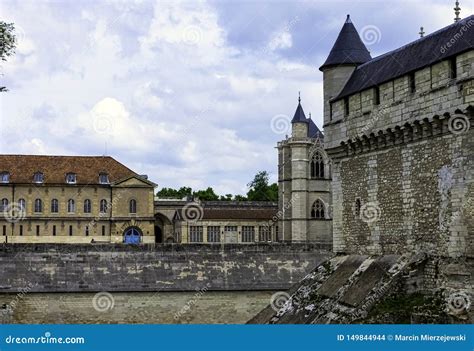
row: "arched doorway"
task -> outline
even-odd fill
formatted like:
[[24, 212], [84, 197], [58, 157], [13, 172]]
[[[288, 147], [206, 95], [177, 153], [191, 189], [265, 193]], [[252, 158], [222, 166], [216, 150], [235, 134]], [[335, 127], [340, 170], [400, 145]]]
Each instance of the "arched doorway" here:
[[162, 243], [163, 241], [163, 233], [161, 227], [157, 225], [156, 224], [154, 229], [155, 237], [155, 243]]
[[140, 229], [136, 227], [131, 227], [127, 229], [126, 229], [124, 233], [124, 243], [129, 244], [138, 244], [142, 241], [141, 240], [142, 233]]

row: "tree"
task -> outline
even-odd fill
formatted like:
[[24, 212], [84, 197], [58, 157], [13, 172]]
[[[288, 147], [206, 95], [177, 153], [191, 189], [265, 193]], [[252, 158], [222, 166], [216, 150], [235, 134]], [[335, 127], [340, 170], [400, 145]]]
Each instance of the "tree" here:
[[[16, 46], [17, 39], [14, 33], [15, 29], [13, 23], [7, 23], [0, 20], [0, 57], [1, 61], [6, 61], [8, 57], [14, 54]], [[7, 87], [0, 86], [0, 92], [4, 92], [7, 91]]]
[[210, 186], [205, 190], [200, 190], [193, 193], [193, 196], [200, 199], [200, 200], [207, 201], [215, 201], [219, 200], [219, 197]]
[[278, 201], [278, 187], [276, 183], [269, 185], [269, 176], [267, 171], [259, 171], [255, 176], [253, 180], [248, 184], [249, 190], [247, 194], [248, 200], [253, 201]]
[[163, 188], [159, 191], [157, 192], [157, 196], [163, 198], [177, 198], [181, 199], [187, 196], [193, 195], [192, 194], [192, 188], [188, 187], [182, 187], [178, 190], [170, 188]]

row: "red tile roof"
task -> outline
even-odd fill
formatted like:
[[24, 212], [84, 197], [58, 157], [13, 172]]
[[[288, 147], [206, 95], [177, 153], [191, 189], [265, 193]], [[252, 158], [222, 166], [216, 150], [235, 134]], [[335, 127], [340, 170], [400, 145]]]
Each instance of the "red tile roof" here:
[[41, 171], [44, 175], [44, 184], [66, 184], [65, 177], [67, 173], [76, 173], [77, 177], [77, 184], [99, 184], [99, 173], [107, 173], [110, 183], [132, 176], [138, 176], [137, 174], [116, 160], [109, 156], [50, 156], [28, 155], [0, 155], [0, 173], [5, 172], [10, 172], [10, 183], [22, 184], [27, 183], [33, 183], [33, 174]]

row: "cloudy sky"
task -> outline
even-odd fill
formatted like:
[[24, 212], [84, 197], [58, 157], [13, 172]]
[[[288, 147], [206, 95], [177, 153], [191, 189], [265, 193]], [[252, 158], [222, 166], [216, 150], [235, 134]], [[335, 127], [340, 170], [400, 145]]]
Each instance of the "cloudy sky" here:
[[[277, 166], [276, 142], [289, 133], [287, 121], [293, 116], [300, 90], [305, 113], [311, 112], [317, 126], [322, 127], [322, 74], [317, 68], [322, 65], [348, 13], [373, 57], [415, 40], [422, 25], [427, 34], [453, 22], [453, 0], [370, 1], [153, 1], [149, 0], [123, 1], [20, 1], [0, 0], [0, 20], [15, 23], [19, 41], [16, 55], [1, 66], [2, 82], [10, 91], [0, 95], [0, 153], [80, 155], [111, 155], [137, 172], [147, 175], [161, 187], [191, 186], [196, 189], [211, 186], [219, 193], [245, 193], [247, 184], [258, 170], [267, 170], [275, 182]], [[462, 18], [473, 12], [473, 0], [461, 2]]]

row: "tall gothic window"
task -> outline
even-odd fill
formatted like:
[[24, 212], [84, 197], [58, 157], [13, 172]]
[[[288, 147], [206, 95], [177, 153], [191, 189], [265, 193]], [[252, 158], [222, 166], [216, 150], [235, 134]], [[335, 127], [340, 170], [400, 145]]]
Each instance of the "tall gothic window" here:
[[324, 160], [320, 152], [317, 152], [313, 154], [311, 161], [310, 168], [311, 174], [311, 178], [324, 178]]
[[75, 211], [75, 201], [73, 199], [69, 199], [67, 205], [67, 209], [68, 213], [74, 213]]
[[91, 213], [91, 201], [88, 199], [87, 198], [84, 202], [84, 213]]
[[129, 203], [129, 213], [136, 213], [137, 211], [137, 203], [135, 199], [131, 199]]
[[57, 199], [52, 199], [51, 202], [51, 212], [54, 213], [58, 213], [59, 211], [59, 203]]
[[324, 219], [325, 217], [325, 213], [324, 204], [322, 201], [318, 199], [313, 204], [311, 211], [311, 218], [316, 219]]
[[8, 210], [8, 208], [9, 202], [7, 198], [3, 198], [1, 201], [0, 208], [0, 212], [4, 212]]
[[41, 213], [43, 211], [42, 206], [42, 200], [38, 198], [39, 199], [35, 199], [34, 204], [34, 212], [37, 213]]
[[107, 200], [103, 199], [101, 200], [100, 201], [100, 213], [106, 213], [108, 209], [108, 207]]

